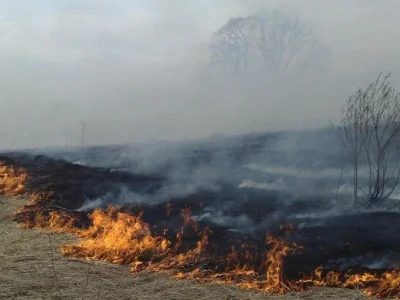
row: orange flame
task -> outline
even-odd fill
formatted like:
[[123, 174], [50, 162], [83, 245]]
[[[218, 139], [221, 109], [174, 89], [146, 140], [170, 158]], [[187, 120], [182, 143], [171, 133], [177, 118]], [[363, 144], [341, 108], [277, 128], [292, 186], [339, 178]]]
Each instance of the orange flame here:
[[[136, 273], [146, 269], [154, 272], [170, 270], [174, 271], [174, 276], [179, 279], [191, 278], [203, 283], [211, 282], [222, 284], [232, 284], [244, 289], [253, 289], [269, 293], [282, 294], [295, 291], [301, 291], [312, 286], [359, 288], [363, 289], [366, 295], [382, 298], [395, 298], [400, 299], [400, 270], [389, 271], [382, 274], [371, 273], [353, 274], [349, 271], [345, 274], [333, 271], [325, 273], [322, 267], [318, 267], [310, 277], [295, 281], [286, 280], [283, 270], [285, 257], [301, 248], [294, 244], [289, 244], [286, 240], [268, 235], [266, 241], [270, 248], [265, 255], [265, 263], [261, 266], [255, 266], [259, 259], [257, 247], [245, 244], [238, 247], [232, 246], [231, 251], [226, 257], [212, 257], [208, 251], [210, 230], [206, 228], [200, 232], [197, 223], [191, 217], [191, 208], [185, 208], [181, 212], [185, 225], [176, 233], [176, 241], [173, 242], [162, 236], [154, 236], [149, 225], [142, 220], [143, 211], [136, 215], [121, 212], [118, 208], [110, 207], [105, 210], [96, 210], [88, 216], [92, 224], [87, 228], [78, 228], [79, 220], [67, 211], [47, 211], [39, 206], [55, 194], [53, 192], [44, 192], [31, 194], [27, 205], [15, 214], [30, 213], [37, 207], [39, 213], [35, 213], [33, 218], [28, 218], [21, 220], [26, 228], [49, 229], [59, 233], [68, 233], [75, 234], [81, 237], [81, 241], [75, 245], [68, 245], [61, 247], [61, 252], [65, 255], [81, 258], [104, 261], [122, 264], [130, 264], [132, 273]], [[28, 177], [25, 169], [6, 166], [4, 162], [0, 162], [0, 194], [14, 197], [26, 194], [25, 185]], [[179, 253], [184, 230], [186, 226], [191, 226], [199, 237], [196, 247], [183, 253]], [[284, 233], [290, 233], [293, 229], [293, 225], [288, 225], [281, 228]], [[225, 266], [223, 270], [207, 267], [210, 263]], [[166, 205], [167, 214], [171, 213], [171, 204]]]
[[[290, 244], [283, 239], [267, 235], [267, 243], [271, 249], [266, 253], [265, 268], [265, 275], [260, 274], [261, 267], [257, 269], [254, 265], [256, 255], [253, 255], [251, 249], [245, 250], [243, 256], [245, 263], [241, 263], [237, 249], [232, 246], [231, 253], [225, 258], [211, 258], [207, 252], [210, 230], [206, 229], [198, 233], [199, 239], [195, 248], [184, 253], [176, 253], [177, 247], [171, 247], [172, 243], [164, 237], [152, 235], [149, 225], [142, 221], [142, 213], [136, 216], [120, 212], [117, 208], [109, 207], [106, 211], [96, 210], [90, 216], [94, 225], [76, 232], [84, 239], [77, 245], [70, 245], [60, 248], [63, 254], [79, 258], [102, 260], [115, 263], [130, 264], [133, 275], [145, 269], [154, 272], [171, 270], [176, 272], [174, 277], [178, 279], [195, 279], [200, 282], [207, 283], [232, 284], [244, 289], [253, 289], [268, 293], [281, 294], [292, 292], [301, 291], [311, 286], [363, 288], [366, 295], [381, 297], [400, 297], [400, 271], [395, 271], [386, 273], [380, 276], [366, 273], [362, 274], [341, 276], [338, 272], [331, 271], [324, 275], [322, 267], [317, 268], [311, 278], [297, 281], [287, 281], [283, 272], [284, 261], [286, 256], [303, 247], [294, 244]], [[183, 209], [182, 214], [185, 226], [199, 227], [191, 218], [189, 209]], [[226, 265], [225, 271], [217, 272], [205, 267], [212, 260]], [[52, 220], [49, 225], [58, 228], [63, 224], [70, 228], [70, 224], [52, 214]], [[242, 249], [250, 246], [243, 244]], [[178, 238], [183, 231], [178, 232]]]
[[[177, 253], [178, 247], [171, 247], [172, 242], [161, 236], [153, 236], [149, 226], [142, 221], [142, 212], [136, 216], [120, 212], [116, 207], [110, 207], [105, 211], [97, 210], [88, 216], [92, 221], [92, 225], [87, 229], [73, 230], [72, 222], [55, 213], [51, 213], [47, 219], [39, 215], [35, 220], [37, 227], [50, 227], [59, 232], [63, 230], [79, 235], [83, 239], [76, 245], [68, 245], [61, 248], [63, 254], [78, 258], [101, 260], [122, 264], [130, 264], [132, 273], [137, 273], [147, 268], [153, 272], [175, 270], [175, 277], [179, 279], [189, 278], [196, 279], [201, 282], [230, 283], [246, 289], [256, 289], [266, 292], [283, 294], [287, 292], [298, 290], [289, 282], [285, 282], [283, 272], [283, 263], [285, 256], [300, 247], [289, 245], [285, 240], [267, 236], [267, 242], [272, 248], [266, 254], [266, 274], [261, 276], [254, 266], [256, 256], [251, 253], [251, 249], [247, 244], [240, 245], [244, 250], [243, 258], [246, 263], [242, 264], [237, 250], [233, 246], [230, 254], [225, 258], [218, 257], [212, 258], [207, 251], [209, 244], [209, 236], [211, 232], [207, 227], [198, 233], [199, 239], [195, 248], [183, 253]], [[190, 209], [185, 209], [181, 211], [184, 219], [184, 225], [177, 235], [177, 242], [179, 246], [184, 227], [191, 226], [197, 231], [198, 225], [190, 216]], [[217, 272], [201, 267], [213, 260], [226, 264], [226, 270]]]
[[106, 211], [96, 210], [89, 217], [94, 224], [87, 229], [83, 229], [77, 233], [84, 238], [78, 245], [63, 246], [61, 250], [63, 254], [79, 258], [91, 259], [123, 264], [132, 264], [137, 265], [138, 262], [147, 261], [153, 261], [168, 254], [170, 242], [166, 239], [160, 236], [155, 238], [152, 234], [149, 225], [145, 223], [141, 220], [142, 214], [135, 216], [120, 212], [115, 207], [109, 207]]
[[27, 177], [25, 170], [21, 168], [15, 168], [6, 166], [4, 162], [0, 162], [0, 194], [11, 196], [20, 196], [24, 193], [25, 189], [25, 184]]

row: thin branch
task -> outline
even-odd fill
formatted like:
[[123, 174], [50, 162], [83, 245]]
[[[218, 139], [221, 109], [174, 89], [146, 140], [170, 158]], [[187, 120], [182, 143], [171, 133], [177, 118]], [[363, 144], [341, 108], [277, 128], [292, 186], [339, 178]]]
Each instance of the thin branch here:
[[58, 277], [55, 269], [54, 262], [53, 248], [52, 245], [51, 234], [49, 233], [48, 235], [50, 248], [51, 258], [51, 262], [54, 275], [54, 276], [58, 282]]

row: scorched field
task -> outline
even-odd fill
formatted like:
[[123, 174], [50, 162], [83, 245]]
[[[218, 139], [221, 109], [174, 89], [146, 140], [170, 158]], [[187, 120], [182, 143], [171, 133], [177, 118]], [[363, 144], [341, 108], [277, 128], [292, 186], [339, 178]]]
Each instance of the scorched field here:
[[369, 209], [354, 208], [351, 204], [351, 167], [334, 136], [327, 129], [303, 132], [285, 132], [210, 139], [200, 141], [99, 147], [80, 149], [49, 149], [17, 151], [0, 154], [0, 192], [7, 197], [2, 199], [2, 276], [10, 279], [0, 282], [0, 298], [114, 298], [113, 288], [125, 299], [200, 299], [213, 297], [217, 299], [265, 299], [269, 297], [353, 299], [365, 297], [400, 298], [400, 215], [395, 197], [379, 208]]

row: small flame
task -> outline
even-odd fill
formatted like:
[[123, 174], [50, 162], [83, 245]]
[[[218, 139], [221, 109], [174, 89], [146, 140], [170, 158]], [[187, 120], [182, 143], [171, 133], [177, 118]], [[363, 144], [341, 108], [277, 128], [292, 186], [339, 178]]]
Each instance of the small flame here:
[[26, 171], [22, 168], [15, 168], [12, 166], [7, 166], [4, 162], [0, 162], [0, 194], [8, 196], [20, 196], [24, 194], [25, 190], [25, 183], [27, 179], [27, 175]]

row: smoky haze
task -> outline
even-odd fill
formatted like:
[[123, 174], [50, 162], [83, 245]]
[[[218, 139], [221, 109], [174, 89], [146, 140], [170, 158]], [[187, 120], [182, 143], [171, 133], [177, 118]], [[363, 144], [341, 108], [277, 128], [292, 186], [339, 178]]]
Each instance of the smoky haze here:
[[[229, 134], [282, 129], [317, 127], [336, 120], [346, 97], [360, 85], [365, 85], [374, 80], [379, 72], [393, 72], [392, 80], [395, 84], [398, 77], [400, 43], [395, 37], [400, 22], [397, 16], [400, 6], [399, 1], [318, 1], [314, 0], [280, 1], [230, 1], [226, 0], [188, 1], [102, 1], [44, 0], [36, 3], [19, 0], [2, 0], [0, 10], [1, 39], [0, 44], [1, 127], [0, 146], [16, 148], [77, 145], [81, 143], [81, 120], [86, 123], [85, 144], [89, 145], [203, 137], [217, 132]], [[303, 61], [309, 66], [276, 78], [263, 77], [253, 72], [239, 77], [224, 69], [211, 67], [209, 47], [214, 33], [232, 18], [243, 17], [262, 11], [270, 11], [275, 8], [288, 14], [298, 15], [302, 23], [312, 30], [315, 37], [329, 49], [329, 54], [321, 60], [318, 52]]]

